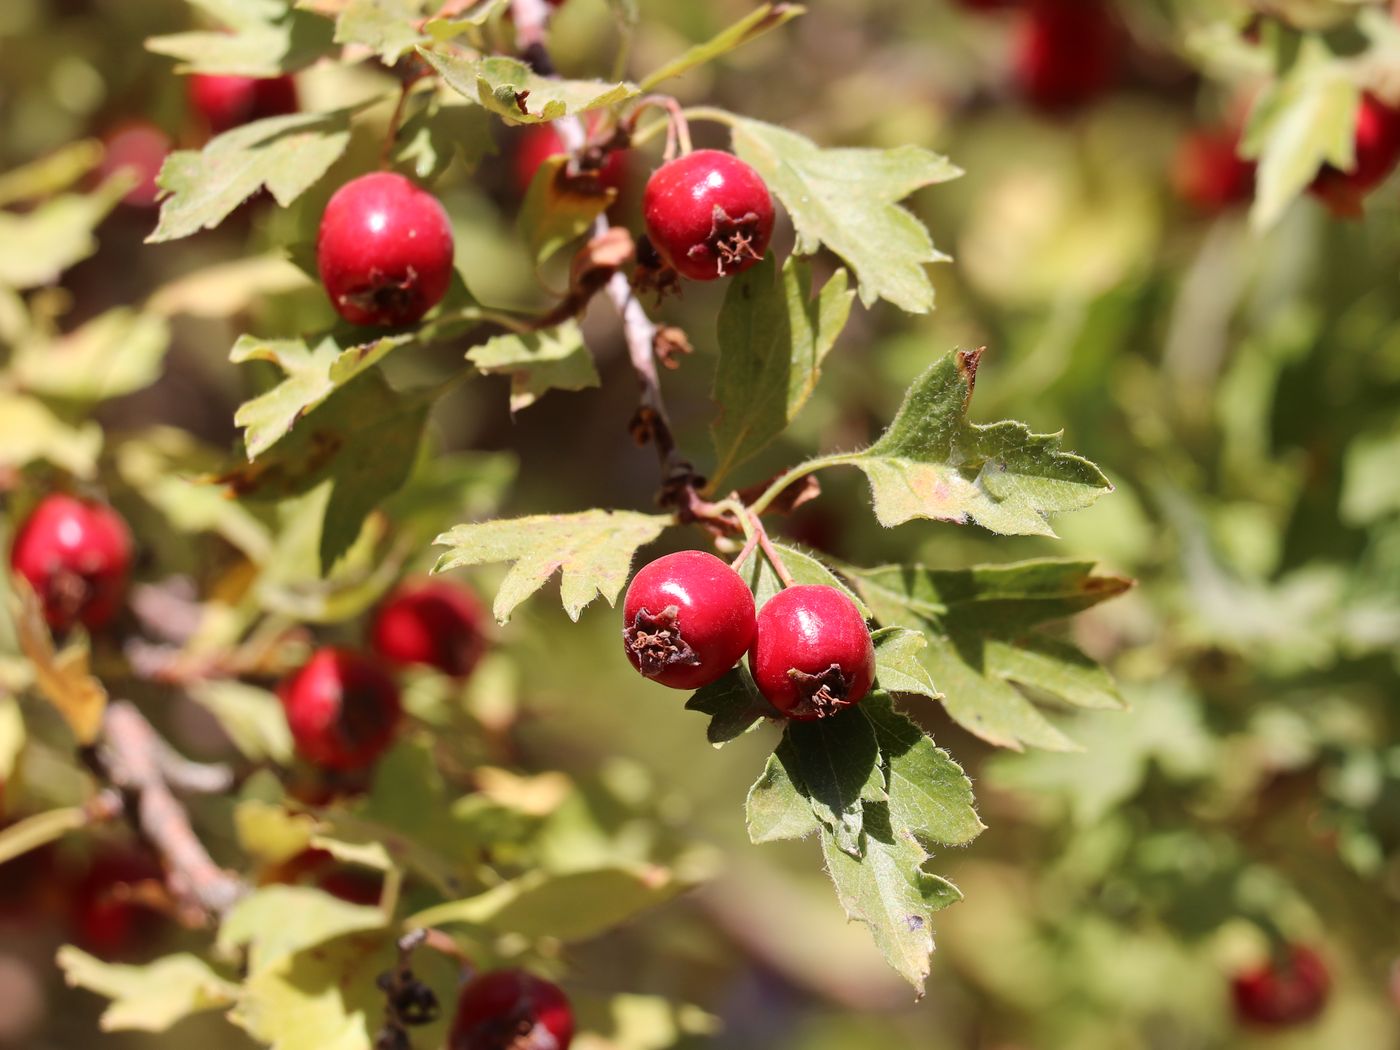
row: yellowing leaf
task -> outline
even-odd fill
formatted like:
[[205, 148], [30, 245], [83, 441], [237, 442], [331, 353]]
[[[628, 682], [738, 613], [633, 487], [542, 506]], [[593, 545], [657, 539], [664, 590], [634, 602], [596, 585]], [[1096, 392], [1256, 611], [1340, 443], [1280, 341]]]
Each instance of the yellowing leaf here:
[[193, 954], [172, 955], [143, 966], [108, 964], [71, 946], [65, 946], [58, 951], [57, 962], [70, 986], [83, 988], [113, 1000], [101, 1015], [100, 1028], [107, 1032], [129, 1030], [163, 1032], [193, 1013], [226, 1006], [236, 1001], [240, 986], [221, 977]]
[[56, 653], [52, 636], [44, 620], [38, 597], [24, 579], [14, 576], [13, 581], [18, 604], [16, 623], [20, 647], [33, 666], [37, 690], [59, 710], [80, 744], [87, 745], [95, 741], [100, 731], [108, 694], [101, 683], [89, 673], [89, 654], [85, 643], [75, 643]]

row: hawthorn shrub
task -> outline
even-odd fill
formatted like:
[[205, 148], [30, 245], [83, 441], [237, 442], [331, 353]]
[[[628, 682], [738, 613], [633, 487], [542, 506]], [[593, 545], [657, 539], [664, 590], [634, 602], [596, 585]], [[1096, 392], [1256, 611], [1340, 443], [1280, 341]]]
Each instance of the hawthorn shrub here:
[[[149, 1032], [155, 1044], [399, 1050], [654, 1050], [674, 1046], [1230, 1046], [1285, 1029], [1314, 1046], [1383, 1045], [1397, 1035], [1393, 930], [1400, 807], [1395, 332], [1392, 172], [1400, 158], [1400, 28], [1380, 3], [1137, 5], [1091, 0], [935, 4], [639, 3], [634, 0], [176, 0], [137, 7], [19, 8], [4, 33], [55, 65], [53, 93], [17, 62], [0, 74], [16, 105], [0, 115], [0, 473], [9, 555], [0, 658], [0, 928], [19, 932], [0, 944], [0, 1045], [89, 1045], [93, 1030]], [[834, 1023], [805, 997], [846, 1009]]]

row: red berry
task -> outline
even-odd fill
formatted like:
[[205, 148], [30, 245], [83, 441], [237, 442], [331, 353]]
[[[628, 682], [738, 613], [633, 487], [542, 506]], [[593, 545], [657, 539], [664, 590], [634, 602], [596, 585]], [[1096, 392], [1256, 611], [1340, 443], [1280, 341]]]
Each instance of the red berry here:
[[660, 256], [682, 276], [703, 281], [743, 272], [762, 258], [770, 242], [775, 215], [769, 191], [757, 171], [731, 154], [709, 149], [698, 150], [664, 164], [651, 175], [644, 193], [644, 216], [648, 236]]
[[358, 325], [393, 326], [415, 323], [444, 297], [452, 278], [453, 240], [449, 218], [438, 200], [399, 174], [381, 172], [364, 175], [344, 185], [332, 196], [322, 216], [317, 247], [318, 272], [335, 309], [347, 320]]
[[766, 603], [758, 615], [756, 637], [749, 655], [750, 670], [761, 693], [787, 717], [804, 722], [832, 715], [859, 702], [869, 692], [875, 676], [875, 655], [870, 633], [860, 612], [851, 599], [833, 586], [801, 585], [786, 588]]
[[293, 739], [300, 754], [312, 763], [332, 770], [351, 771], [371, 765], [393, 741], [401, 714], [399, 688], [377, 662], [353, 652], [335, 648], [317, 649], [307, 663], [280, 686], [279, 693]]
[[461, 992], [448, 1043], [448, 1050], [567, 1050], [572, 1040], [574, 1024], [569, 1002], [560, 988], [552, 983], [521, 970], [500, 970], [484, 974], [470, 981]]
[[628, 588], [624, 602], [624, 641], [627, 658], [643, 675], [663, 685], [678, 689], [695, 689], [714, 682], [734, 666], [753, 642], [755, 631], [755, 607], [752, 594], [735, 570], [722, 560], [702, 551], [684, 551], [660, 557], [637, 572]]
[[1007, 9], [1018, 6], [1022, 0], [957, 0], [961, 7], [968, 10], [982, 12]]
[[135, 183], [122, 198], [122, 203], [139, 208], [149, 208], [155, 206], [160, 190], [155, 180], [172, 146], [170, 138], [158, 128], [148, 123], [132, 122], [115, 129], [104, 136], [104, 155], [98, 170], [99, 177], [103, 180], [118, 171], [127, 171], [134, 177]]
[[30, 583], [42, 603], [45, 618], [51, 630], [61, 634], [78, 623], [97, 631], [111, 621], [121, 606], [132, 560], [132, 538], [123, 519], [110, 506], [57, 493], [42, 499], [18, 530], [11, 552], [11, 568]]
[[1117, 22], [1103, 0], [1032, 0], [1022, 19], [1014, 48], [1014, 71], [1022, 95], [1032, 106], [1055, 113], [1080, 107], [1098, 97], [1114, 84], [1123, 46]]
[[1362, 214], [1362, 203], [1367, 195], [1384, 181], [1400, 161], [1400, 110], [1388, 106], [1373, 96], [1367, 94], [1362, 100], [1357, 116], [1355, 135], [1355, 163], [1349, 171], [1343, 171], [1329, 165], [1320, 170], [1309, 191], [1324, 201], [1332, 212], [1339, 216], [1356, 217]]
[[188, 89], [191, 104], [215, 135], [256, 120], [295, 113], [299, 109], [298, 95], [294, 79], [289, 75], [270, 78], [194, 74], [189, 78]]
[[1231, 990], [1237, 1016], [1241, 1021], [1266, 1027], [1287, 1027], [1307, 1022], [1320, 1014], [1329, 996], [1330, 978], [1325, 964], [1318, 954], [1305, 946], [1295, 945], [1290, 947], [1286, 958], [1270, 961], [1235, 975], [1231, 981]]
[[433, 667], [449, 676], [464, 677], [472, 671], [486, 648], [483, 630], [484, 613], [473, 595], [462, 587], [440, 580], [402, 586], [381, 605], [373, 620], [370, 633], [372, 649], [384, 660], [397, 665], [419, 664]]
[[1173, 172], [1173, 181], [1177, 193], [1182, 200], [1202, 211], [1210, 213], [1222, 211], [1233, 205], [1249, 201], [1253, 195], [1255, 171], [1254, 163], [1239, 156], [1239, 134], [1237, 129], [1197, 129], [1188, 133], [1180, 143]]
[[[527, 192], [540, 166], [548, 159], [566, 153], [566, 148], [553, 124], [545, 123], [528, 126], [521, 135], [514, 156], [514, 174], [517, 190], [522, 195]], [[624, 150], [609, 150], [597, 172], [598, 183], [603, 187], [621, 190], [625, 184], [627, 164]], [[595, 122], [590, 122], [590, 129]]]
[[107, 848], [94, 855], [87, 870], [72, 890], [74, 938], [82, 947], [103, 958], [125, 958], [137, 951], [157, 933], [161, 925], [161, 915], [138, 900], [139, 888], [144, 884], [163, 882], [164, 875], [158, 862], [150, 854], [140, 850]]

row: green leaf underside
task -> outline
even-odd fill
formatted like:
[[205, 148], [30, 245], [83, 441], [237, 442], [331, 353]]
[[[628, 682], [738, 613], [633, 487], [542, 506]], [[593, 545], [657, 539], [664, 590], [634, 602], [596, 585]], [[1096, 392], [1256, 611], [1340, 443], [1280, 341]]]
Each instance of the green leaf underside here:
[[219, 930], [218, 945], [222, 951], [247, 946], [249, 972], [253, 974], [272, 968], [287, 957], [350, 934], [383, 929], [388, 919], [379, 908], [349, 903], [316, 888], [307, 886], [272, 885], [257, 889], [241, 900], [225, 918]]
[[1055, 727], [1014, 683], [1074, 706], [1095, 709], [1121, 708], [1122, 704], [1110, 675], [1071, 644], [1039, 631], [1043, 625], [1075, 614], [1125, 592], [1132, 583], [1119, 577], [1094, 575], [1092, 563], [1044, 560], [959, 570], [933, 570], [918, 566], [890, 566], [869, 570], [850, 570], [851, 581], [865, 598], [879, 622], [920, 631], [929, 643], [917, 656], [942, 695], [943, 706], [958, 723], [992, 744], [1018, 749], [1029, 746], [1058, 750], [1073, 749], [1074, 743]]
[[694, 68], [706, 64], [806, 12], [802, 5], [790, 3], [765, 3], [708, 40], [692, 47], [645, 78], [640, 86], [643, 91], [650, 91], [665, 80], [680, 76]]
[[838, 269], [813, 299], [811, 269], [805, 261], [790, 255], [776, 281], [773, 255], [732, 280], [718, 319], [719, 358], [712, 397], [721, 410], [710, 431], [716, 452], [715, 482], [727, 476], [733, 468], [758, 453], [787, 428], [813, 393], [821, 373], [821, 364], [847, 322], [854, 293], [848, 290], [847, 272]]
[[178, 71], [261, 77], [270, 77], [302, 68], [333, 50], [332, 24], [321, 16], [292, 8], [291, 4], [275, 0], [226, 3], [198, 0], [198, 5], [226, 25], [222, 30], [185, 32], [154, 37], [147, 40], [147, 50], [180, 60]]
[[529, 333], [503, 333], [466, 352], [467, 359], [486, 375], [507, 375], [510, 380], [510, 408], [514, 413], [533, 404], [549, 389], [573, 391], [599, 386], [599, 378], [593, 358], [585, 344], [578, 324], [572, 320], [551, 328]]
[[474, 172], [485, 158], [498, 152], [491, 130], [494, 124], [492, 116], [480, 106], [463, 102], [453, 94], [451, 101], [435, 96], [405, 119], [397, 138], [395, 164], [408, 167], [421, 182], [432, 182], [442, 175], [456, 156], [468, 172]]
[[668, 516], [596, 509], [573, 514], [543, 515], [457, 526], [437, 538], [436, 544], [451, 548], [438, 559], [433, 571], [438, 573], [459, 567], [509, 561], [514, 563], [502, 583], [493, 604], [494, 616], [504, 624], [519, 603], [542, 587], [556, 571], [562, 572], [561, 597], [566, 612], [576, 621], [585, 606], [600, 594], [612, 605], [625, 582], [636, 549], [655, 540], [672, 521]]
[[350, 138], [349, 123], [352, 108], [326, 113], [302, 113], [263, 119], [216, 136], [201, 151], [179, 150], [169, 154], [158, 177], [158, 184], [167, 195], [162, 204], [159, 223], [149, 242], [169, 241], [218, 226], [230, 213], [264, 187], [281, 206], [287, 207], [319, 180], [344, 152]]
[[800, 134], [759, 121], [736, 117], [732, 134], [735, 152], [758, 171], [790, 215], [797, 235], [797, 252], [811, 255], [823, 244], [849, 264], [855, 276], [860, 298], [867, 307], [882, 298], [911, 313], [925, 313], [933, 307], [933, 288], [923, 267], [949, 258], [935, 248], [926, 227], [898, 202], [922, 187], [956, 178], [961, 172], [945, 158], [915, 146], [904, 146], [889, 150], [857, 148], [823, 149]]
[[534, 73], [526, 64], [515, 59], [501, 56], [473, 59], [444, 54], [420, 47], [419, 52], [438, 72], [449, 86], [467, 98], [476, 101], [510, 123], [541, 123], [616, 105], [639, 94], [638, 86], [629, 83], [546, 78]]
[[717, 747], [746, 733], [765, 718], [775, 718], [780, 715], [759, 693], [746, 667], [741, 665], [732, 669], [715, 682], [696, 691], [686, 702], [685, 708], [711, 716], [707, 731], [708, 742]]
[[190, 954], [171, 955], [146, 965], [122, 965], [106, 963], [72, 946], [64, 946], [58, 952], [57, 963], [68, 985], [85, 989], [112, 1000], [100, 1018], [100, 1028], [106, 1032], [128, 1030], [163, 1032], [185, 1017], [201, 1011], [223, 1007], [235, 1003], [240, 990], [238, 985], [222, 978], [200, 959]]

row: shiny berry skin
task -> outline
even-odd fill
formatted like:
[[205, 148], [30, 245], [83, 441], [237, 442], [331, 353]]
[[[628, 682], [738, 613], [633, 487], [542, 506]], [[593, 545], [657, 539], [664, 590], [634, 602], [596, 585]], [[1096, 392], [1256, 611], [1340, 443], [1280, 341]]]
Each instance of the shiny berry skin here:
[[683, 551], [657, 558], [636, 573], [625, 594], [623, 639], [628, 660], [647, 678], [674, 689], [696, 689], [718, 680], [740, 660], [753, 641], [756, 625], [753, 595], [735, 570], [716, 556], [700, 551]]
[[377, 655], [389, 663], [401, 666], [416, 664], [432, 667], [449, 676], [465, 677], [472, 671], [486, 647], [483, 629], [485, 614], [472, 593], [443, 579], [401, 586], [378, 608], [370, 629], [371, 646]]
[[329, 770], [352, 771], [370, 766], [393, 742], [401, 715], [400, 694], [395, 682], [376, 661], [349, 650], [328, 647], [317, 650], [308, 661], [279, 687], [279, 694], [297, 750], [307, 761]]
[[833, 586], [801, 585], [786, 588], [767, 602], [758, 614], [756, 637], [749, 654], [749, 666], [759, 691], [781, 712], [793, 720], [810, 721], [833, 715], [859, 702], [870, 691], [875, 675], [875, 655], [871, 635], [861, 614], [851, 599]]
[[193, 74], [188, 79], [189, 100], [212, 134], [216, 135], [256, 120], [295, 113], [300, 108], [294, 79], [290, 75], [268, 78], [225, 75]]
[[151, 208], [155, 206], [160, 192], [156, 179], [172, 147], [171, 139], [162, 131], [150, 123], [132, 122], [114, 129], [104, 136], [104, 155], [98, 170], [99, 178], [104, 179], [118, 171], [128, 171], [136, 182], [122, 197], [122, 203], [135, 208]]
[[132, 563], [133, 541], [124, 520], [108, 505], [57, 493], [43, 498], [18, 530], [10, 553], [11, 570], [26, 579], [39, 597], [49, 629], [61, 634], [79, 623], [94, 631], [108, 625], [120, 608]]
[[775, 213], [768, 189], [757, 171], [730, 153], [706, 149], [693, 152], [662, 165], [651, 176], [645, 189], [643, 207], [648, 238], [664, 261], [685, 278], [706, 281], [743, 272], [764, 256], [771, 238]]
[[1123, 41], [1113, 14], [1102, 0], [1031, 0], [1023, 16], [1014, 44], [1013, 69], [1021, 95], [1034, 107], [1047, 112], [1067, 112], [1093, 101], [1112, 86], [1118, 73]]
[[396, 173], [379, 172], [364, 175], [342, 186], [331, 198], [323, 214], [318, 237], [317, 258], [321, 280], [336, 310], [353, 325], [396, 326], [414, 323], [443, 298], [452, 279], [453, 237], [449, 219], [439, 200]]
[[1252, 969], [1236, 974], [1231, 980], [1231, 992], [1237, 1017], [1243, 1022], [1263, 1027], [1281, 1028], [1302, 1024], [1316, 1018], [1326, 1005], [1330, 989], [1330, 977], [1324, 962], [1318, 954], [1304, 945], [1290, 946], [1286, 959], [1268, 961]]
[[[547, 160], [567, 152], [563, 141], [551, 123], [529, 125], [522, 133], [515, 152], [513, 170], [517, 191], [522, 195], [526, 193], [541, 165]], [[625, 184], [627, 171], [626, 151], [610, 149], [597, 172], [598, 184], [605, 188], [621, 190]]]
[[1178, 196], [1186, 203], [1205, 213], [1216, 213], [1252, 200], [1256, 165], [1238, 155], [1239, 135], [1235, 129], [1198, 129], [1190, 132], [1183, 138], [1178, 148], [1173, 171], [1173, 183]]
[[447, 1045], [449, 1050], [567, 1050], [573, 1038], [574, 1022], [570, 1004], [561, 989], [552, 983], [521, 970], [490, 971], [470, 981], [462, 990]]
[[1324, 201], [1333, 214], [1344, 217], [1359, 217], [1362, 213], [1362, 203], [1367, 195], [1385, 181], [1400, 160], [1400, 110], [1389, 107], [1373, 96], [1365, 95], [1358, 111], [1354, 138], [1355, 146], [1355, 163], [1349, 171], [1343, 171], [1329, 165], [1321, 170], [1309, 188], [1311, 193]]

